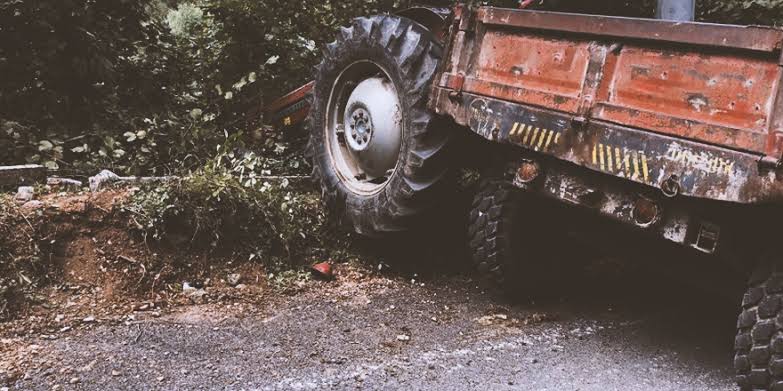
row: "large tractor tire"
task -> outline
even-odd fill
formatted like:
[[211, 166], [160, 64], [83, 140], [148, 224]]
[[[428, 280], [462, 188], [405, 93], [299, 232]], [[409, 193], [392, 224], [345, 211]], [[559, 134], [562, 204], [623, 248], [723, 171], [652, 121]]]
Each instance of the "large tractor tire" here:
[[482, 278], [498, 286], [511, 296], [523, 295], [528, 298], [550, 298], [560, 290], [563, 281], [557, 281], [562, 277], [561, 262], [557, 257], [558, 249], [553, 245], [553, 241], [562, 236], [542, 209], [542, 201], [518, 189], [506, 180], [498, 179], [489, 179], [482, 182], [474, 198], [469, 219], [468, 239], [474, 265]]
[[342, 28], [336, 41], [327, 46], [322, 63], [317, 67], [312, 110], [308, 123], [311, 135], [309, 148], [313, 165], [313, 177], [321, 185], [324, 202], [332, 215], [361, 234], [375, 237], [408, 230], [450, 190], [449, 128], [435, 125], [436, 120], [427, 108], [427, 98], [442, 55], [442, 48], [433, 34], [417, 23], [401, 17], [386, 15], [356, 18], [350, 27]]
[[741, 313], [738, 317], [734, 364], [737, 375], [737, 381], [741, 390], [760, 390], [783, 391], [783, 265], [777, 262], [763, 262], [751, 276], [747, 290], [743, 297]]

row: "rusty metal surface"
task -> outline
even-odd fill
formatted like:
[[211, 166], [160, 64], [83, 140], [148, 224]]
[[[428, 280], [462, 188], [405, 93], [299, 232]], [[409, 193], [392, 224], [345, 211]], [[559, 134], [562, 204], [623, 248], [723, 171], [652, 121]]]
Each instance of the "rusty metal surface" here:
[[310, 107], [310, 103], [307, 99], [315, 85], [312, 81], [277, 99], [262, 109], [265, 121], [277, 127], [290, 126], [296, 125], [305, 120], [309, 112]]
[[626, 45], [616, 54], [610, 55], [604, 68], [603, 78], [592, 114], [596, 118], [721, 145], [728, 145], [738, 149], [763, 153], [766, 149], [769, 114], [773, 111], [780, 71], [774, 58], [759, 58], [730, 54], [689, 52], [672, 49], [655, 49]]
[[[568, 15], [553, 13], [480, 8], [476, 26], [466, 33], [464, 19], [455, 34], [449, 63], [440, 81], [440, 86], [489, 97], [565, 112], [585, 121], [593, 118], [745, 151], [781, 158], [780, 133], [783, 129], [776, 107], [781, 76], [780, 53], [741, 52], [672, 45], [640, 46], [637, 41], [621, 38], [597, 41], [575, 34], [567, 35], [568, 23], [556, 33], [508, 28], [522, 26], [527, 19], [555, 24], [562, 19], [581, 21], [591, 20], [590, 31], [602, 31], [599, 24], [607, 20], [630, 27], [636, 19]], [[687, 24], [690, 32], [703, 36], [729, 29], [744, 32], [737, 36], [752, 42], [758, 31], [769, 31], [771, 37], [781, 38], [778, 30]], [[645, 21], [654, 23], [659, 29], [668, 26], [671, 22]]]
[[458, 100], [449, 97], [449, 89], [436, 88], [432, 105], [438, 113], [451, 116], [460, 124], [468, 126], [475, 132], [492, 141], [516, 145], [528, 151], [557, 158], [591, 170], [621, 178], [660, 190], [668, 184], [676, 184], [676, 195], [741, 203], [764, 203], [783, 200], [783, 185], [778, 181], [779, 173], [774, 170], [764, 170], [758, 165], [761, 156], [644, 131], [596, 120], [581, 127], [575, 125], [570, 115], [558, 112], [466, 93]]
[[669, 42], [673, 43], [772, 52], [780, 49], [780, 43], [783, 39], [783, 30], [769, 27], [751, 26], [740, 26], [704, 23], [680, 22], [620, 17], [599, 16], [537, 11], [518, 10], [488, 7], [481, 7], [477, 13], [477, 18], [482, 24], [506, 27], [515, 27], [531, 29], [538, 31], [546, 30], [594, 36]]
[[[487, 31], [483, 38], [481, 45], [465, 81], [464, 91], [485, 91], [490, 96], [512, 101], [543, 106], [563, 111], [576, 112], [590, 58], [589, 42], [576, 42], [531, 35], [516, 35], [498, 31]], [[509, 48], [524, 48], [524, 50], [509, 50]]]
[[[578, 167], [570, 165], [551, 163], [542, 168], [545, 174], [535, 182], [526, 183], [514, 178], [511, 183], [529, 192], [532, 192], [570, 204], [592, 210], [598, 214], [629, 226], [634, 226], [637, 230], [678, 244], [697, 248], [694, 232], [702, 222], [692, 219], [693, 212], [680, 202], [673, 202], [661, 194], [650, 193], [642, 194], [629, 189], [621, 183], [607, 181], [595, 174], [586, 176]], [[657, 216], [647, 224], [640, 225], [634, 215], [635, 206], [640, 199], [647, 200], [659, 208]], [[719, 253], [721, 249], [717, 247], [705, 252]]]
[[430, 106], [439, 113], [449, 115], [488, 139], [513, 144], [601, 172], [667, 191], [676, 188], [680, 195], [741, 203], [757, 203], [781, 199], [783, 188], [777, 181], [776, 167], [783, 153], [783, 122], [780, 44], [783, 40], [780, 29], [682, 23], [511, 10], [483, 7], [471, 16], [466, 10], [456, 13], [448, 61], [434, 91]]

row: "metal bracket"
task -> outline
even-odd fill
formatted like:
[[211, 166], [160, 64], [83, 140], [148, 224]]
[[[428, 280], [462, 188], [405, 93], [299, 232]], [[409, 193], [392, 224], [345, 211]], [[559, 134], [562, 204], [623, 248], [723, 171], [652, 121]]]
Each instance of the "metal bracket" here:
[[582, 131], [586, 129], [589, 124], [589, 116], [580, 115], [582, 116], [577, 116], [572, 118], [571, 121], [571, 126], [574, 131]]
[[701, 222], [698, 228], [698, 232], [692, 247], [700, 251], [708, 254], [712, 254], [716, 252], [719, 243], [721, 230], [719, 226], [715, 224], [706, 222]]
[[453, 77], [449, 84], [453, 91], [449, 92], [449, 99], [453, 101], [457, 101], [461, 99], [463, 95], [463, 91], [465, 80], [465, 74], [458, 74]]
[[760, 169], [775, 170], [780, 169], [783, 165], [783, 161], [773, 156], [765, 156], [760, 159], [758, 164]]
[[458, 29], [459, 31], [470, 32], [474, 32], [476, 23], [476, 12], [468, 7], [463, 7], [460, 17]]

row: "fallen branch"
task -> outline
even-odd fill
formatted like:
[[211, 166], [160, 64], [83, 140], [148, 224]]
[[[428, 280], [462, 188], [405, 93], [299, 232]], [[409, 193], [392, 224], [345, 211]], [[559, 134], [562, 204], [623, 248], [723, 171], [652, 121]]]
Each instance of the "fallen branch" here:
[[169, 176], [163, 177], [137, 177], [133, 176], [129, 177], [121, 177], [114, 173], [108, 170], [103, 170], [97, 175], [89, 178], [90, 188], [91, 192], [97, 192], [107, 185], [117, 183], [132, 183], [136, 184], [153, 183], [158, 183], [167, 182], [176, 179], [176, 177]]

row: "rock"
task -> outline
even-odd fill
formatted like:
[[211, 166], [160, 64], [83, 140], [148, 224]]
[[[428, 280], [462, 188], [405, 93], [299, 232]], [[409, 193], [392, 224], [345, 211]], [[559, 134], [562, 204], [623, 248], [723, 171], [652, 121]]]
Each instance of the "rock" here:
[[32, 200], [32, 201], [25, 202], [22, 206], [22, 208], [27, 209], [38, 209], [42, 208], [45, 204], [41, 201], [36, 200]]
[[174, 179], [174, 177], [121, 177], [114, 173], [108, 170], [104, 170], [95, 176], [89, 178], [90, 191], [96, 192], [108, 185], [120, 182], [130, 184], [155, 183], [164, 182]]
[[94, 323], [96, 320], [97, 319], [93, 316], [88, 316], [81, 321], [84, 323]]
[[58, 384], [56, 384], [52, 386], [52, 391], [57, 391], [62, 389], [62, 386]]
[[70, 385], [71, 384], [76, 384], [80, 382], [80, 379], [78, 377], [74, 377], [69, 380]]
[[116, 377], [120, 376], [121, 374], [121, 372], [117, 370], [112, 370], [111, 372], [111, 376]]
[[190, 299], [192, 303], [197, 304], [204, 304], [208, 302], [208, 296], [207, 292], [203, 289], [197, 289], [199, 290], [195, 290], [188, 294], [188, 298]]
[[19, 202], [25, 203], [33, 200], [35, 195], [35, 191], [34, 187], [28, 186], [19, 187], [14, 199]]
[[83, 188], [83, 184], [81, 181], [65, 178], [51, 177], [47, 179], [47, 185], [54, 188], [65, 191], [79, 191]]
[[119, 181], [120, 177], [116, 174], [108, 170], [104, 170], [95, 176], [89, 178], [90, 190], [95, 192], [101, 189], [104, 185]]
[[317, 277], [328, 281], [334, 279], [333, 269], [329, 262], [324, 262], [313, 265], [311, 268], [312, 273]]
[[475, 320], [481, 325], [486, 326], [502, 323], [508, 320], [508, 316], [504, 314], [490, 314], [492, 315], [487, 315]]
[[410, 336], [408, 335], [402, 334], [397, 336], [397, 340], [401, 341], [406, 342], [410, 340]]
[[242, 278], [241, 274], [237, 273], [233, 273], [228, 275], [226, 280], [227, 282], [230, 286], [236, 286], [240, 283]]
[[240, 289], [241, 290], [247, 288], [247, 285], [243, 284], [239, 284], [235, 286], [236, 289]]

